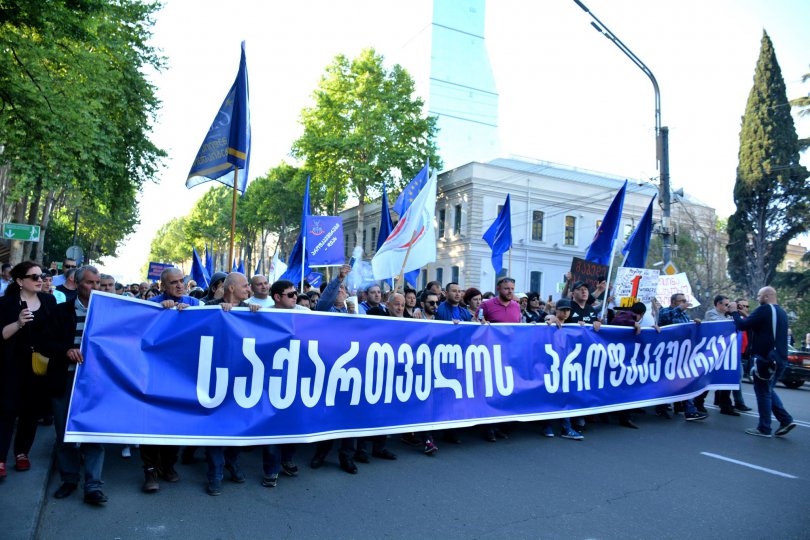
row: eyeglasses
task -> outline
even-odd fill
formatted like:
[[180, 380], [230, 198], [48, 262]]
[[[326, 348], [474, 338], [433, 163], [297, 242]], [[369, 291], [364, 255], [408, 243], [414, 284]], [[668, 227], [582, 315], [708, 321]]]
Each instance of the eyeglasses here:
[[29, 275], [25, 275], [24, 278], [30, 279], [33, 281], [41, 281], [42, 279], [42, 275], [40, 274], [31, 274]]
[[68, 269], [77, 268], [77, 265], [73, 265], [63, 264], [63, 269]]
[[433, 306], [438, 305], [438, 301], [425, 301], [425, 304]]
[[282, 296], [285, 296], [290, 299], [297, 298], [298, 294], [296, 291], [291, 291], [293, 292], [283, 293], [282, 292]]

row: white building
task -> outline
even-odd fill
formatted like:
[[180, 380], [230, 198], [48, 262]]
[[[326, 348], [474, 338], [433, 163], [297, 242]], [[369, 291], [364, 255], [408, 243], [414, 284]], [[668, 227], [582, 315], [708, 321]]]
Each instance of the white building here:
[[[491, 264], [491, 250], [481, 236], [495, 219], [507, 195], [511, 194], [511, 212], [513, 247], [510, 255], [504, 255], [505, 272], [516, 278], [516, 291], [536, 291], [545, 296], [556, 295], [574, 257], [583, 257], [605, 212], [625, 179], [546, 162], [521, 159], [499, 158], [486, 163], [472, 162], [439, 175], [436, 208], [437, 261], [422, 271], [419, 287], [434, 279], [444, 284], [456, 280], [463, 288], [476, 287], [484, 291], [495, 289], [496, 274]], [[631, 180], [628, 185], [617, 252], [646, 209], [657, 188], [648, 182]], [[672, 209], [673, 223], [696, 223], [699, 229], [714, 230], [715, 209], [688, 196], [677, 197]], [[380, 221], [380, 205], [366, 205], [363, 236], [363, 248], [367, 258], [374, 255]], [[357, 226], [356, 209], [351, 208], [342, 212], [348, 257], [354, 244], [352, 240]], [[647, 263], [659, 261], [660, 254], [650, 252]], [[660, 222], [660, 208], [656, 205], [655, 219]]]

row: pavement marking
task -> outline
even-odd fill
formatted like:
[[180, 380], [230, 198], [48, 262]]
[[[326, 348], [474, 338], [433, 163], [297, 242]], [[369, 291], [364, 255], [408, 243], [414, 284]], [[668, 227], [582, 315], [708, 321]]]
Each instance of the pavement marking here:
[[[754, 410], [747, 412], [736, 411], [742, 416], [746, 416], [755, 418], [759, 418], [758, 412], [754, 408]], [[802, 420], [798, 420], [794, 418], [793, 421], [797, 426], [801, 427], [810, 428], [810, 422]], [[720, 406], [710, 405], [705, 405], [706, 409], [720, 410]], [[775, 416], [771, 416], [772, 421], [778, 421]]]
[[756, 465], [708, 452], [701, 452], [701, 454], [706, 456], [736, 464], [753, 469], [790, 479], [798, 479], [798, 477], [785, 473]]

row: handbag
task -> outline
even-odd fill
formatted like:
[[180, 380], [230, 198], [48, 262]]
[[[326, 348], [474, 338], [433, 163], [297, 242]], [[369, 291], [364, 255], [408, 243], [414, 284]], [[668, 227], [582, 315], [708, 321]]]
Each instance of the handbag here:
[[763, 381], [769, 381], [773, 378], [776, 371], [777, 365], [776, 359], [778, 355], [775, 348], [776, 340], [776, 311], [772, 304], [770, 305], [772, 313], [772, 327], [774, 339], [774, 348], [764, 357], [760, 355], [756, 354], [751, 355], [752, 364], [751, 375]]
[[40, 376], [45, 376], [47, 373], [49, 361], [49, 358], [36, 351], [32, 351], [31, 355], [32, 365], [32, 369], [34, 374]]

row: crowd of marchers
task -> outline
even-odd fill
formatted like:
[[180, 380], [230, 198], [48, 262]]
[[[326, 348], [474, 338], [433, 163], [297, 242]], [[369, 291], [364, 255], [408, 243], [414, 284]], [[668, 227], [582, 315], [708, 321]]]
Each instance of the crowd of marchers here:
[[[397, 317], [465, 323], [516, 323], [556, 325], [571, 324], [588, 325], [597, 333], [603, 324], [642, 328], [702, 322], [689, 316], [689, 304], [685, 294], [672, 294], [669, 307], [654, 304], [650, 314], [642, 302], [624, 310], [614, 306], [604, 281], [593, 290], [586, 283], [569, 279], [560, 298], [547, 300], [537, 292], [515, 293], [515, 281], [507, 276], [498, 279], [494, 293], [432, 281], [421, 292], [411, 288], [384, 293], [375, 283], [358, 291], [349, 291], [344, 283], [352, 267], [343, 265], [332, 280], [315, 289], [308, 284], [279, 280], [271, 284], [263, 274], [248, 278], [240, 272], [215, 272], [207, 289], [200, 288], [177, 267], [163, 270], [158, 287], [145, 282], [126, 287], [92, 266], [77, 267], [76, 260], [66, 259], [58, 276], [29, 261], [3, 267], [0, 282], [0, 327], [3, 333], [0, 372], [0, 483], [8, 475], [8, 455], [13, 446], [14, 469], [22, 473], [32, 468], [29, 456], [40, 423], [56, 427], [56, 465], [62, 482], [53, 495], [58, 500], [69, 496], [80, 486], [82, 466], [84, 502], [101, 506], [109, 500], [101, 490], [105, 445], [98, 443], [67, 443], [63, 442], [76, 367], [84, 361], [80, 346], [90, 298], [95, 290], [123, 294], [160, 304], [163, 308], [180, 310], [197, 305], [218, 305], [226, 312], [232, 308], [310, 310], [366, 317]], [[786, 364], [789, 333], [787, 313], [778, 305], [775, 288], [763, 287], [757, 297], [758, 305], [754, 310], [747, 299], [718, 294], [703, 320], [730, 320], [742, 334], [742, 356], [758, 360], [774, 360], [770, 373], [763, 368], [752, 376], [759, 414], [759, 424], [745, 432], [760, 437], [785, 436], [796, 426], [773, 388]], [[144, 470], [143, 492], [158, 493], [161, 481], [177, 482], [180, 477], [174, 465], [193, 462], [196, 451], [204, 452], [207, 465], [206, 493], [219, 496], [226, 472], [232, 482], [245, 483], [246, 477], [240, 466], [239, 447], [184, 447], [141, 444], [137, 450]], [[389, 435], [338, 439], [340, 468], [353, 475], [358, 472], [357, 463], [368, 463], [370, 459], [397, 460], [396, 454], [388, 447]], [[280, 474], [297, 477], [296, 444], [263, 445], [261, 486], [276, 487]], [[707, 419], [706, 392], [690, 400], [655, 407], [655, 413], [664, 420], [680, 414], [689, 422]], [[446, 430], [439, 435], [429, 432], [401, 434], [400, 441], [433, 457], [438, 453], [437, 435], [450, 444], [461, 443], [457, 430]], [[588, 416], [540, 422], [542, 435], [581, 441]], [[749, 410], [740, 391], [715, 391], [715, 403], [724, 415], [737, 416]], [[323, 466], [335, 441], [318, 442], [308, 464], [313, 470]], [[510, 425], [489, 424], [480, 428], [481, 437], [490, 442], [509, 437]], [[619, 425], [638, 430], [632, 416], [637, 410], [615, 412]], [[132, 447], [115, 448], [125, 459], [133, 456]], [[774, 430], [771, 426], [772, 411], [780, 425]]]

